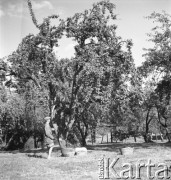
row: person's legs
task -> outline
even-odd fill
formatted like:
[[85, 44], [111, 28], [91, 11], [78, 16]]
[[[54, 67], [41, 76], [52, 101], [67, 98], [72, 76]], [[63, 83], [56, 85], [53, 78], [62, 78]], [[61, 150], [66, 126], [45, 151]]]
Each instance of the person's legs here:
[[49, 159], [52, 152], [52, 151], [54, 144], [55, 143], [52, 143], [48, 145], [48, 159]]

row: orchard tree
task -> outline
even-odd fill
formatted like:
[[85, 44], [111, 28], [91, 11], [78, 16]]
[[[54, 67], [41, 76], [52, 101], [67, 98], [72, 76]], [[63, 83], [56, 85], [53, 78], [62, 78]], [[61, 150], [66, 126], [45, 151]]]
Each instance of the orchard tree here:
[[57, 62], [55, 57], [53, 53], [53, 48], [58, 46], [58, 39], [60, 39], [62, 35], [63, 29], [62, 21], [60, 21], [58, 26], [52, 26], [50, 22], [52, 18], [53, 19], [58, 19], [58, 16], [54, 15], [45, 18], [43, 22], [39, 24], [38, 23], [33, 12], [31, 2], [28, 0], [28, 4], [31, 16], [34, 24], [39, 29], [39, 33], [36, 35], [30, 34], [24, 38], [14, 53], [8, 57], [9, 66], [8, 71], [8, 76], [13, 77], [8, 81], [8, 85], [12, 85], [20, 95], [28, 92], [25, 84], [31, 84], [33, 81], [33, 90], [36, 85], [40, 94], [46, 93], [44, 101], [48, 100], [49, 110], [46, 116], [51, 115], [51, 111], [56, 94], [56, 90], [58, 86], [60, 79], [56, 82], [55, 75], [59, 75], [53, 71], [57, 71]]
[[152, 30], [152, 32], [148, 34], [149, 38], [149, 41], [153, 43], [154, 45], [152, 48], [146, 49], [146, 54], [144, 55], [146, 59], [147, 60], [143, 63], [144, 73], [148, 74], [149, 73], [153, 71], [156, 71], [161, 74], [161, 76], [167, 79], [170, 79], [171, 55], [171, 16], [165, 12], [161, 13], [162, 14], [154, 12], [147, 18], [154, 21], [153, 22], [157, 24]]
[[[119, 96], [117, 93], [130, 72], [133, 65], [133, 60], [131, 54], [131, 50], [132, 42], [129, 40], [123, 41], [120, 37], [116, 35], [116, 27], [115, 23], [116, 17], [114, 14], [115, 5], [107, 1], [102, 1], [93, 5], [92, 9], [86, 10], [82, 13], [77, 13], [72, 17], [67, 19], [66, 23], [66, 27], [67, 37], [72, 38], [76, 41], [77, 45], [75, 47], [74, 70], [71, 101], [70, 104], [71, 114], [70, 118], [74, 119], [75, 110], [77, 106], [77, 102], [79, 93], [82, 92], [82, 88], [85, 83], [82, 83], [81, 79], [84, 79], [87, 74], [90, 78], [87, 81], [87, 93], [86, 97], [90, 98], [90, 101], [101, 104], [101, 106], [105, 106], [107, 110], [111, 95], [115, 93]], [[126, 52], [121, 48], [126, 45]], [[92, 83], [91, 87], [88, 86]]]
[[144, 85], [143, 89], [142, 93], [143, 91], [142, 98], [143, 96], [142, 106], [141, 106], [143, 110], [143, 115], [142, 113], [144, 120], [144, 127], [143, 134], [145, 142], [149, 142], [148, 133], [149, 133], [151, 129], [150, 130], [150, 126], [153, 121], [153, 126], [157, 120], [157, 115], [156, 106], [156, 95], [155, 91], [156, 85], [154, 82], [154, 78], [153, 80], [148, 80], [142, 85]]
[[171, 113], [171, 90], [170, 92], [171, 85], [171, 81], [169, 80], [161, 80], [158, 84], [158, 85], [155, 91], [156, 93], [156, 106], [158, 117], [158, 121], [161, 127], [165, 129], [167, 138], [168, 138], [169, 142], [171, 141], [171, 138], [169, 134], [169, 130], [171, 127], [171, 121], [170, 117]]
[[[32, 5], [30, 0], [28, 0], [28, 5], [34, 25], [38, 28], [39, 32], [36, 36], [31, 34], [24, 38], [18, 48], [8, 59], [10, 63], [10, 75], [15, 77], [15, 84], [20, 87], [24, 87], [23, 85], [31, 81], [39, 88], [39, 92], [47, 91], [48, 96], [47, 97], [49, 104], [49, 113], [53, 119], [55, 129], [58, 134], [63, 140], [67, 140], [68, 135], [74, 124], [76, 125], [80, 133], [82, 133], [81, 128], [85, 128], [87, 125], [95, 126], [97, 121], [95, 116], [91, 109], [95, 109], [96, 115], [97, 115], [101, 108], [103, 116], [107, 115], [109, 110], [109, 105], [111, 102], [117, 100], [115, 103], [116, 108], [120, 102], [124, 104], [124, 97], [126, 93], [126, 86], [125, 82], [128, 81], [130, 73], [134, 66], [131, 52], [132, 42], [129, 40], [122, 40], [122, 38], [116, 35], [117, 26], [115, 25], [116, 17], [114, 13], [115, 5], [107, 1], [102, 1], [98, 3], [94, 4], [92, 8], [81, 13], [77, 13], [72, 17], [68, 18], [65, 20], [60, 20], [58, 16], [54, 15], [45, 18], [40, 25], [37, 21], [35, 15], [32, 9]], [[63, 37], [64, 32], [68, 38], [72, 38], [76, 41], [75, 52], [75, 57], [69, 60], [70, 59], [57, 60], [53, 52], [54, 47], [58, 46], [58, 40]], [[59, 20], [56, 26], [51, 25], [51, 19]], [[87, 129], [84, 133], [84, 140], [86, 135]], [[79, 123], [85, 125], [80, 127]]]
[[144, 55], [146, 59], [141, 68], [143, 74], [147, 77], [151, 72], [155, 72], [158, 77], [159, 75], [159, 79], [156, 85], [155, 96], [155, 100], [156, 100], [155, 104], [158, 114], [158, 120], [161, 126], [163, 126], [166, 130], [166, 134], [168, 134], [167, 126], [168, 122], [168, 115], [169, 111], [168, 111], [170, 103], [170, 83], [171, 71], [170, 72], [171, 63], [171, 16], [165, 12], [164, 11], [161, 13], [157, 13], [155, 12], [151, 14], [148, 18], [148, 19], [153, 20], [153, 22], [157, 24], [152, 30], [152, 32], [148, 34], [149, 38], [149, 42], [150, 40], [154, 45], [152, 48], [146, 49], [146, 54]]

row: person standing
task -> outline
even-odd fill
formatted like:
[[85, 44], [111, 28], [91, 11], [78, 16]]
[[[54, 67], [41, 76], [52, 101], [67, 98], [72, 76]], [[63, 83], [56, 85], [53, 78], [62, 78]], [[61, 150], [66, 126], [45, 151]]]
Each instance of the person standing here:
[[51, 117], [46, 117], [44, 118], [46, 122], [45, 125], [45, 143], [49, 149], [51, 147], [54, 145], [54, 141], [55, 139], [52, 133], [52, 128], [50, 127], [50, 123]]

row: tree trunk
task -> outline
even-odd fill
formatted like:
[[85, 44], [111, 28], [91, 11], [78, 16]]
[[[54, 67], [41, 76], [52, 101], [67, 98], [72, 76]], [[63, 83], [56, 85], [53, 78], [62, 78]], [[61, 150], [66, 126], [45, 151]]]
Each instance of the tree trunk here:
[[5, 143], [5, 147], [7, 144], [7, 134], [5, 134], [5, 142], [4, 140]]
[[111, 144], [113, 142], [113, 138], [112, 133], [111, 131]]
[[149, 108], [147, 113], [146, 120], [146, 125], [144, 137], [144, 140], [146, 143], [149, 142], [148, 136], [149, 130], [149, 125], [151, 121], [153, 118], [150, 118], [149, 120], [149, 116], [151, 108]]
[[134, 140], [136, 143], [136, 135], [134, 135]]
[[166, 127], [166, 137], [167, 137], [169, 142], [171, 142], [170, 136]]
[[8, 147], [9, 148], [12, 141], [13, 141], [14, 137], [16, 134], [15, 132], [11, 137], [6, 145], [6, 148], [8, 151]]
[[166, 122], [162, 123], [160, 118], [161, 118], [161, 115], [157, 107], [158, 117], [158, 121], [162, 127], [164, 127], [166, 131], [166, 137], [167, 137], [169, 142], [171, 142], [171, 140], [168, 132], [167, 125], [167, 118], [163, 116], [162, 117], [163, 117], [165, 121]]
[[102, 145], [103, 140], [103, 136], [102, 135], [101, 143]]
[[86, 137], [84, 137], [86, 136], [82, 137], [81, 144], [83, 147], [86, 146]]

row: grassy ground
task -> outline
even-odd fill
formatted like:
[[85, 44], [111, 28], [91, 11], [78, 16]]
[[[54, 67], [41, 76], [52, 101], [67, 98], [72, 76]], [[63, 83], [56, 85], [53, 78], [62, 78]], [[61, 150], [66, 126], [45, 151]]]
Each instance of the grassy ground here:
[[[27, 179], [44, 180], [52, 180], [50, 179], [59, 180], [97, 180], [99, 171], [98, 166], [98, 160], [103, 156], [110, 159], [110, 163], [114, 158], [118, 157], [120, 158], [118, 163], [116, 166], [117, 173], [124, 169], [122, 167], [123, 163], [131, 163], [135, 165], [140, 159], [142, 162], [147, 163], [148, 159], [151, 159], [152, 163], [156, 163], [156, 164], [164, 162], [169, 166], [171, 165], [171, 145], [167, 143], [132, 143], [130, 140], [125, 143], [96, 144], [88, 146], [88, 154], [85, 156], [63, 157], [60, 156], [60, 150], [58, 147], [52, 155], [51, 159], [47, 161], [47, 154], [45, 150], [34, 150], [26, 152], [12, 151], [14, 152], [0, 152], [0, 179], [7, 180], [7, 179], [14, 180], [23, 180]], [[125, 156], [119, 154], [119, 149], [124, 147], [134, 147], [134, 154]], [[146, 169], [143, 169], [141, 173], [141, 179], [147, 179]], [[114, 180], [114, 178], [111, 172], [109, 172], [110, 178]], [[153, 175], [156, 170], [157, 170], [156, 166], [152, 171]], [[171, 172], [169, 174], [171, 177]]]

